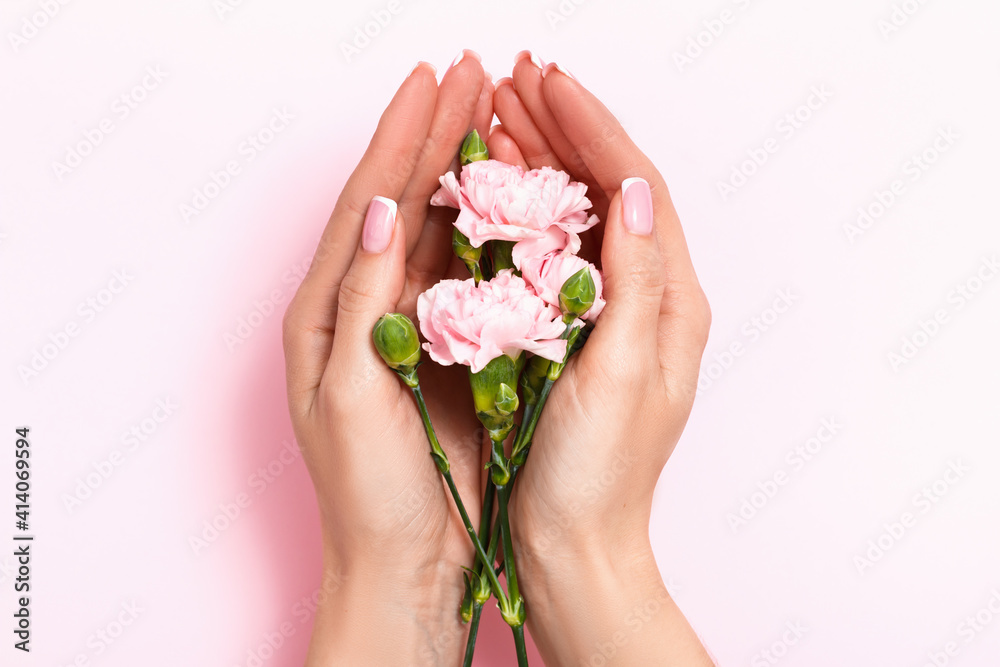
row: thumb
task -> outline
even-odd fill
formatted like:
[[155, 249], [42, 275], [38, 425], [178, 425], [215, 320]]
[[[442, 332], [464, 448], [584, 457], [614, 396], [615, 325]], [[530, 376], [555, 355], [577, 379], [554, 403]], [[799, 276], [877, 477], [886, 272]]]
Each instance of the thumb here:
[[382, 315], [395, 310], [405, 282], [405, 229], [395, 201], [381, 196], [374, 196], [368, 207], [359, 244], [352, 262], [339, 287], [334, 338], [327, 373], [333, 369], [336, 375], [355, 379], [355, 384], [366, 384], [381, 373], [378, 369], [386, 370], [374, 347], [371, 330]]
[[666, 271], [657, 243], [652, 199], [648, 183], [640, 178], [630, 178], [623, 181], [621, 191], [614, 196], [609, 207], [601, 254], [605, 293], [607, 304], [598, 321], [594, 334], [600, 342], [595, 347], [603, 347], [608, 344], [619, 345], [621, 341], [629, 341], [629, 347], [649, 345], [645, 349], [654, 350], [660, 307], [666, 283]]

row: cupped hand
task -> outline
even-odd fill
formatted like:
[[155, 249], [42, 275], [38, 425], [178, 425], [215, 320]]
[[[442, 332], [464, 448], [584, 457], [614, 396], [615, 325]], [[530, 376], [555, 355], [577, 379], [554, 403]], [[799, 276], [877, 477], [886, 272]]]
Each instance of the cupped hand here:
[[[605, 626], [589, 624], [601, 612], [587, 608], [593, 602], [615, 614], [622, 603], [645, 604], [647, 596], [680, 615], [670, 604], [650, 550], [648, 531], [653, 492], [660, 473], [680, 437], [692, 405], [702, 352], [707, 341], [711, 312], [696, 276], [665, 181], [651, 162], [636, 146], [607, 108], [564, 70], [551, 64], [544, 66], [529, 54], [521, 54], [510, 79], [498, 80], [493, 101], [501, 126], [494, 128], [488, 143], [492, 157], [532, 168], [551, 165], [588, 184], [588, 194], [603, 222], [583, 237], [583, 255], [603, 268], [607, 304], [585, 346], [570, 363], [554, 387], [534, 435], [534, 445], [513, 491], [511, 521], [530, 628], [546, 658], [561, 665], [587, 658], [587, 647], [608, 639], [600, 635]], [[687, 638], [693, 663], [700, 664], [704, 654], [682, 619], [665, 630]], [[662, 653], [635, 653], [629, 661], [627, 649], [619, 653], [623, 664], [667, 664]], [[627, 614], [630, 604], [621, 607], [618, 624]], [[645, 647], [633, 640], [634, 651]], [[593, 601], [590, 594], [604, 591]]]
[[[493, 116], [492, 85], [472, 51], [446, 72], [438, 86], [432, 66], [420, 63], [401, 85], [382, 117], [370, 146], [341, 193], [308, 272], [284, 317], [284, 336], [289, 404], [294, 428], [316, 489], [323, 531], [325, 603], [318, 611], [309, 664], [451, 664], [461, 649], [465, 631], [458, 623], [457, 606], [463, 594], [460, 567], [472, 564], [471, 543], [429, 453], [429, 446], [411, 392], [378, 356], [370, 338], [379, 316], [396, 310], [414, 318], [416, 296], [453, 270], [466, 270], [451, 257], [451, 212], [428, 206], [440, 176], [452, 167], [465, 135], [474, 127], [485, 135]], [[420, 369], [421, 383], [437, 430], [470, 513], [478, 518], [481, 472], [480, 442], [464, 370], [425, 364]], [[394, 641], [371, 631], [381, 625]]]

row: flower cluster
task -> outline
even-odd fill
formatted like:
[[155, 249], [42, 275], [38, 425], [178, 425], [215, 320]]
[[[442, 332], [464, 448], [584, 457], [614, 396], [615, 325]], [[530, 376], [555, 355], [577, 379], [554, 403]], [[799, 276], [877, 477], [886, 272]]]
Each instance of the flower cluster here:
[[[493, 258], [494, 278], [477, 283], [475, 279], [442, 281], [420, 296], [417, 311], [425, 349], [436, 362], [445, 365], [457, 363], [469, 366], [473, 372], [480, 372], [488, 362], [503, 353], [515, 359], [523, 350], [560, 363], [566, 353], [566, 341], [560, 338], [566, 327], [560, 321], [569, 315], [595, 322], [604, 306], [601, 274], [593, 265], [576, 255], [580, 247], [579, 233], [598, 223], [597, 216], [586, 214], [591, 204], [586, 195], [587, 185], [571, 181], [568, 174], [546, 167], [529, 171], [494, 159], [465, 164], [459, 178], [450, 172], [441, 177], [441, 188], [432, 196], [431, 203], [460, 209], [454, 224], [472, 248], [510, 243], [510, 268], [502, 268], [496, 251], [488, 255]], [[568, 312], [561, 296], [568, 281], [585, 269], [593, 286], [593, 296], [585, 313]]]
[[[392, 312], [378, 320], [372, 338], [380, 355], [412, 390], [425, 427], [433, 459], [448, 486], [476, 552], [476, 562], [465, 570], [465, 597], [460, 608], [462, 619], [471, 623], [464, 666], [471, 665], [480, 610], [491, 596], [496, 597], [503, 618], [513, 629], [519, 666], [527, 667], [523, 627], [527, 611], [516, 582], [516, 566], [507, 505], [519, 469], [525, 465], [535, 429], [551, 389], [569, 359], [584, 342], [604, 306], [602, 277], [596, 267], [577, 255], [581, 245], [579, 234], [598, 223], [597, 217], [588, 213], [587, 185], [571, 181], [569, 174], [546, 167], [529, 171], [488, 158], [486, 146], [474, 131], [461, 146], [461, 174], [446, 173], [429, 203], [459, 209], [453, 232], [453, 250], [469, 269], [471, 278], [442, 280], [417, 298], [417, 314], [426, 352], [440, 365], [467, 365], [475, 412], [491, 439], [488, 483], [484, 490], [479, 533], [473, 527], [452, 475], [448, 457], [434, 430], [418, 378], [421, 348], [414, 323], [404, 315]], [[500, 585], [495, 566], [502, 544], [507, 590]], [[524, 410], [508, 456], [504, 443], [515, 427], [515, 413]]]

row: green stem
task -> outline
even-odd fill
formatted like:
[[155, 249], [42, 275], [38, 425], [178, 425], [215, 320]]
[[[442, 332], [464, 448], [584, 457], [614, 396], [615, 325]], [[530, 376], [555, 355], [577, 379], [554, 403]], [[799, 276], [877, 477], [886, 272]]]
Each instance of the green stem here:
[[473, 613], [470, 625], [470, 631], [467, 643], [466, 650], [463, 662], [463, 667], [471, 667], [476, 644], [477, 637], [480, 619], [483, 607], [481, 603], [473, 602]]
[[508, 586], [508, 594], [512, 603], [516, 605], [520, 597], [514, 560], [508, 512], [508, 505], [510, 489], [510, 484], [498, 488], [499, 521], [501, 528], [501, 537], [503, 546]]
[[510, 484], [497, 488], [499, 512], [498, 517], [501, 528], [501, 535], [504, 551], [504, 561], [508, 586], [508, 593], [512, 607], [518, 618], [513, 619], [505, 617], [505, 621], [511, 626], [514, 637], [519, 667], [527, 667], [528, 664], [523, 630], [524, 614], [523, 601], [519, 592], [508, 513], [508, 505], [510, 489]]
[[513, 628], [514, 638], [517, 656], [518, 664], [521, 667], [527, 667], [528, 663], [528, 659], [527, 657], [523, 625]]
[[[489, 563], [488, 558], [486, 553], [472, 524], [454, 481], [450, 471], [443, 474], [460, 513], [466, 529], [472, 539], [475, 548], [478, 556], [484, 563]], [[489, 566], [485, 568], [497, 599], [502, 603], [506, 603], [508, 598], [504, 593], [500, 584], [492, 567]]]
[[415, 382], [411, 389], [415, 397], [430, 445], [431, 449], [431, 455], [442, 474], [448, 473], [450, 469], [450, 464], [439, 442], [431, 421], [419, 382]]
[[[480, 542], [486, 546], [488, 550], [487, 556], [490, 566], [496, 561], [495, 543], [499, 538], [492, 536], [490, 528], [495, 494], [495, 486], [492, 481], [491, 475], [487, 475], [486, 488], [483, 501], [479, 536]], [[463, 667], [470, 667], [476, 644], [479, 622], [483, 605], [474, 598], [472, 616]], [[481, 560], [477, 560], [473, 569], [473, 587], [478, 586], [485, 566]]]
[[473, 526], [450, 471], [450, 465], [446, 456], [437, 439], [419, 384], [411, 387], [416, 399], [431, 447], [431, 454], [445, 479], [455, 503], [459, 510], [465, 528], [470, 536], [478, 556], [487, 567], [485, 568], [495, 595], [502, 604], [506, 604], [508, 599], [504, 593], [477, 533]]
[[541, 389], [537, 403], [531, 410], [526, 423], [520, 430], [513, 447], [511, 459], [518, 468], [523, 464], [532, 441], [534, 432], [544, 407], [555, 381], [547, 377]]

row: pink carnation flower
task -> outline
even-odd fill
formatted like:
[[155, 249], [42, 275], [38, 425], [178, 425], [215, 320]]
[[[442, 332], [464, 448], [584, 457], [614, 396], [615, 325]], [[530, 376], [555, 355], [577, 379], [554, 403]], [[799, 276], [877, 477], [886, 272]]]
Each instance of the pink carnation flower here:
[[575, 255], [564, 252], [550, 254], [544, 257], [532, 257], [524, 259], [522, 266], [522, 276], [540, 298], [548, 304], [559, 308], [559, 297], [562, 287], [568, 279], [585, 267], [589, 267], [595, 284], [595, 301], [583, 319], [594, 323], [606, 304], [603, 298], [603, 282], [600, 272], [594, 265]]
[[578, 251], [580, 242], [577, 235], [598, 222], [597, 217], [586, 215], [591, 203], [586, 195], [587, 185], [571, 181], [567, 173], [546, 167], [526, 172], [519, 167], [494, 160], [472, 162], [462, 168], [460, 180], [450, 171], [440, 178], [441, 188], [431, 197], [431, 205], [458, 207], [460, 213], [454, 224], [477, 248], [490, 239], [516, 242], [513, 257], [516, 267], [525, 257], [542, 255], [555, 250]]
[[524, 280], [506, 269], [489, 281], [483, 281], [477, 286], [473, 280], [443, 280], [418, 297], [417, 312], [421, 331], [427, 340], [423, 347], [438, 364], [449, 365], [457, 363], [470, 366], [473, 372], [479, 372], [492, 360], [505, 353], [513, 359], [524, 350], [561, 363], [566, 350], [566, 341], [560, 338], [564, 328], [559, 310], [547, 304], [530, 289]]

